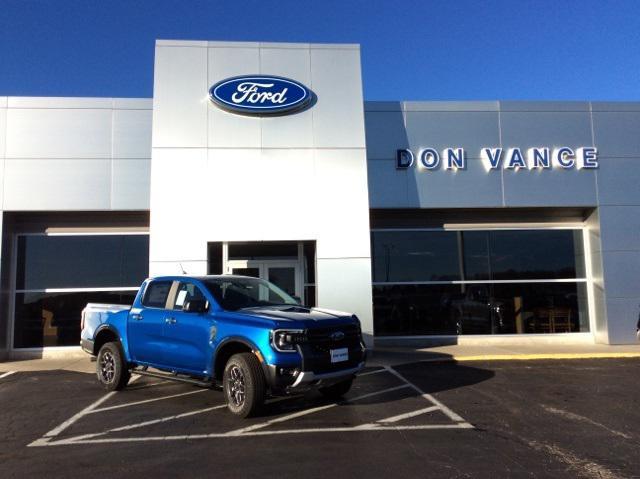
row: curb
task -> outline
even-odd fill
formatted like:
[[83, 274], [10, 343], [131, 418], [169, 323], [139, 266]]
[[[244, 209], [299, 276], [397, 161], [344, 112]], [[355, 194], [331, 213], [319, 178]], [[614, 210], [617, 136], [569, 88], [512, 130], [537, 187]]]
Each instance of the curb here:
[[604, 359], [627, 358], [640, 358], [640, 353], [632, 352], [621, 352], [619, 353], [552, 353], [530, 354], [508, 354], [465, 356], [453, 356], [451, 360], [458, 361], [471, 361], [494, 360], [540, 360], [549, 359], [553, 360], [564, 359]]
[[[462, 362], [485, 361], [524, 361], [547, 360], [569, 360], [592, 359], [619, 359], [640, 358], [640, 352], [594, 352], [590, 353], [542, 353], [520, 354], [496, 354], [474, 355], [446, 355], [425, 359], [426, 358], [412, 360], [408, 357], [402, 358], [397, 358], [391, 363], [402, 364], [417, 362], [435, 363], [440, 362]], [[367, 361], [367, 366], [374, 367], [380, 366], [390, 363], [382, 358], [371, 358], [371, 361]]]

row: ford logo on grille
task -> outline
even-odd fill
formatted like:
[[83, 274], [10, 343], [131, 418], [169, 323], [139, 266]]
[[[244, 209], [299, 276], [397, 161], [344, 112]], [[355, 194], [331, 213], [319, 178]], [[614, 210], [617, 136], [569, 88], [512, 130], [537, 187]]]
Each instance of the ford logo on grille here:
[[308, 88], [300, 83], [290, 79], [273, 76], [248, 75], [225, 79], [212, 86], [209, 91], [209, 98], [219, 107], [230, 112], [248, 115], [278, 115], [289, 114], [300, 111], [311, 104], [313, 94]]
[[333, 342], [337, 342], [342, 340], [346, 337], [345, 336], [344, 332], [340, 331], [336, 331], [330, 335], [330, 337]]

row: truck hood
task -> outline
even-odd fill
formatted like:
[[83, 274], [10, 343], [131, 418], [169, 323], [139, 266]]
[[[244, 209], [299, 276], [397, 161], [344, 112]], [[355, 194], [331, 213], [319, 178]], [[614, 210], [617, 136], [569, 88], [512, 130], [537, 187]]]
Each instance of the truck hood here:
[[329, 321], [339, 319], [352, 319], [352, 315], [348, 313], [323, 309], [311, 308], [299, 305], [275, 305], [273, 306], [263, 306], [250, 308], [246, 308], [236, 311], [238, 313], [261, 317], [267, 319], [279, 321]]

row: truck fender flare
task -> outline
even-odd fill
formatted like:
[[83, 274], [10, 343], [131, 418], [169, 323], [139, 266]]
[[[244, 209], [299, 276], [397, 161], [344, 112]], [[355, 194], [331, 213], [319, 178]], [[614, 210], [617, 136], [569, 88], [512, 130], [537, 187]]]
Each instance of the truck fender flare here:
[[120, 335], [118, 331], [112, 325], [108, 324], [101, 324], [95, 331], [93, 336], [94, 346], [94, 354], [97, 354], [98, 352], [95, 348], [96, 340], [101, 333], [105, 331], [108, 331], [112, 333], [117, 337], [118, 341], [122, 344], [121, 336]]
[[225, 338], [219, 343], [215, 349], [212, 360], [212, 369], [211, 367], [212, 374], [215, 374], [215, 362], [221, 349], [229, 343], [241, 343], [250, 349], [254, 354], [257, 353], [260, 364], [266, 379], [269, 379], [269, 373], [266, 361], [260, 349], [255, 343], [243, 336], [230, 336]]

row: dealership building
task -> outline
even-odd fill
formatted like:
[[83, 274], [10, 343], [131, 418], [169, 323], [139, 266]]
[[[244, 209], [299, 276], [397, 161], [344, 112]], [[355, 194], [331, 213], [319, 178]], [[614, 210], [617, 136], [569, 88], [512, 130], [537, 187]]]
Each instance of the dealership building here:
[[[269, 279], [307, 304], [357, 313], [369, 345], [451, 342], [482, 344], [536, 342], [634, 344], [640, 301], [640, 102], [406, 101], [364, 102], [358, 44], [283, 44], [161, 40], [156, 42], [153, 99], [0, 97], [0, 186], [1, 232], [0, 359], [25, 355], [67, 354], [78, 350], [81, 311], [87, 302], [130, 304], [144, 277], [168, 274], [241, 274]], [[281, 108], [296, 88], [305, 93], [296, 106]]]

